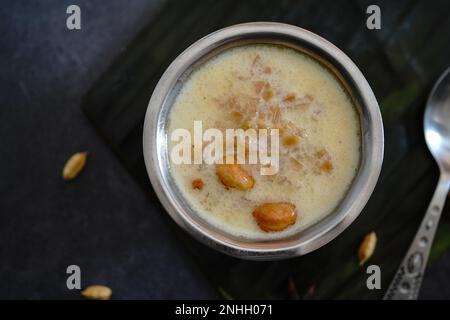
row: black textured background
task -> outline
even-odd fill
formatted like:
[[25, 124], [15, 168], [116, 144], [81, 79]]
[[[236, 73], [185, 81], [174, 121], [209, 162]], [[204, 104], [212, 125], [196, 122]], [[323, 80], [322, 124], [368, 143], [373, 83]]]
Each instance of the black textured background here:
[[[152, 19], [155, 10], [161, 1], [136, 0], [82, 1], [43, 0], [39, 1], [2, 1], [0, 8], [0, 298], [79, 298], [78, 292], [67, 290], [65, 268], [72, 263], [82, 268], [82, 284], [103, 283], [113, 288], [115, 298], [213, 298], [217, 295], [161, 220], [160, 216], [151, 214], [154, 206], [93, 130], [79, 108], [81, 98], [94, 81], [123, 49], [136, 32]], [[450, 254], [448, 253], [428, 270], [421, 298], [450, 298]], [[68, 183], [61, 179], [61, 169], [71, 153], [87, 149], [90, 153], [87, 168], [76, 181]], [[82, 31], [68, 31], [65, 24], [66, 9], [69, 4], [78, 4], [82, 11]]]
[[[66, 289], [66, 267], [71, 264], [80, 265], [82, 272], [82, 284], [103, 283], [113, 288], [115, 298], [210, 298], [216, 294], [169, 233], [158, 217], [151, 214], [152, 204], [92, 129], [79, 107], [81, 97], [138, 30], [150, 19], [159, 2], [145, 0], [41, 1], [2, 1], [0, 8], [0, 247], [0, 298], [79, 298], [79, 293]], [[67, 158], [73, 153], [81, 150], [89, 150], [90, 156], [85, 170], [76, 181], [67, 183], [61, 179], [61, 170]], [[66, 27], [66, 9], [69, 4], [79, 4], [82, 12], [82, 31], [69, 31]]]

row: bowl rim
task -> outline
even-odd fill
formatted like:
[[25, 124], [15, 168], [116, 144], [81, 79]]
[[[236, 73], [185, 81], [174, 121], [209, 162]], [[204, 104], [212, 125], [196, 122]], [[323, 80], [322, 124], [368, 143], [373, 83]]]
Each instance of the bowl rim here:
[[[319, 36], [302, 28], [286, 24], [273, 22], [251, 22], [227, 27], [214, 32], [200, 39], [183, 51], [169, 66], [160, 79], [153, 92], [146, 111], [143, 133], [143, 152], [146, 169], [152, 185], [163, 206], [176, 223], [200, 241], [224, 253], [241, 258], [256, 260], [273, 260], [306, 254], [321, 247], [336, 237], [355, 220], [366, 204], [374, 189], [381, 171], [384, 148], [384, 138], [382, 118], [376, 98], [366, 79], [358, 68], [348, 56], [330, 42]], [[185, 202], [171, 181], [167, 152], [166, 118], [176, 94], [176, 89], [182, 85], [183, 79], [199, 64], [227, 48], [248, 43], [270, 43], [288, 46], [313, 56], [331, 69], [340, 80], [353, 99], [360, 114], [362, 151], [359, 170], [344, 198], [333, 212], [307, 229], [287, 238], [268, 241], [249, 241], [226, 235], [192, 214], [192, 210]]]

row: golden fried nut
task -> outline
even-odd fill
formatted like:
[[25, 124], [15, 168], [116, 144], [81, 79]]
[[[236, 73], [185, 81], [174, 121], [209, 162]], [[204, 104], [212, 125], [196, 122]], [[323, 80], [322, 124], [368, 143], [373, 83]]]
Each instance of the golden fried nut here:
[[295, 209], [295, 205], [285, 202], [280, 202], [276, 203], [266, 203], [257, 207], [253, 212], [253, 215], [259, 227], [266, 232], [271, 231], [280, 231], [295, 223], [297, 216]]
[[254, 185], [254, 181], [253, 177], [243, 170], [239, 164], [216, 164], [216, 173], [219, 179], [224, 186], [228, 188], [234, 188], [245, 191], [251, 189]]

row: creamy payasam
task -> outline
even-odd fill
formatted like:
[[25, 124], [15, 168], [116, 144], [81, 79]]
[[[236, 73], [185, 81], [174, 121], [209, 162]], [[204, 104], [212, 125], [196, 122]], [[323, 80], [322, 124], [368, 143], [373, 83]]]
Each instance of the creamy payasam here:
[[261, 175], [261, 164], [187, 164], [175, 165], [171, 160], [170, 170], [176, 184], [190, 206], [202, 219], [229, 234], [249, 239], [273, 239], [289, 236], [311, 226], [332, 212], [343, 198], [357, 172], [360, 160], [360, 120], [355, 107], [339, 80], [324, 66], [313, 58], [289, 48], [272, 45], [247, 45], [226, 50], [208, 61], [190, 75], [181, 88], [172, 106], [168, 119], [169, 151], [176, 143], [170, 140], [170, 133], [177, 128], [188, 129], [193, 135], [194, 121], [202, 121], [203, 128], [234, 129], [279, 129], [279, 171], [273, 175]]

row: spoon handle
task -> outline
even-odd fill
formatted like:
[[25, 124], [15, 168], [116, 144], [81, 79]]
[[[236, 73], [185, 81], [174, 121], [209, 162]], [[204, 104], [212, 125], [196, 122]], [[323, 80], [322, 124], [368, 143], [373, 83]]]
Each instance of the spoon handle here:
[[433, 241], [434, 236], [436, 232], [440, 216], [448, 193], [450, 181], [449, 177], [445, 175], [441, 175], [434, 194], [426, 213], [411, 245], [402, 263], [398, 269], [383, 299], [388, 300], [412, 300], [417, 299], [427, 263], [428, 258]]

